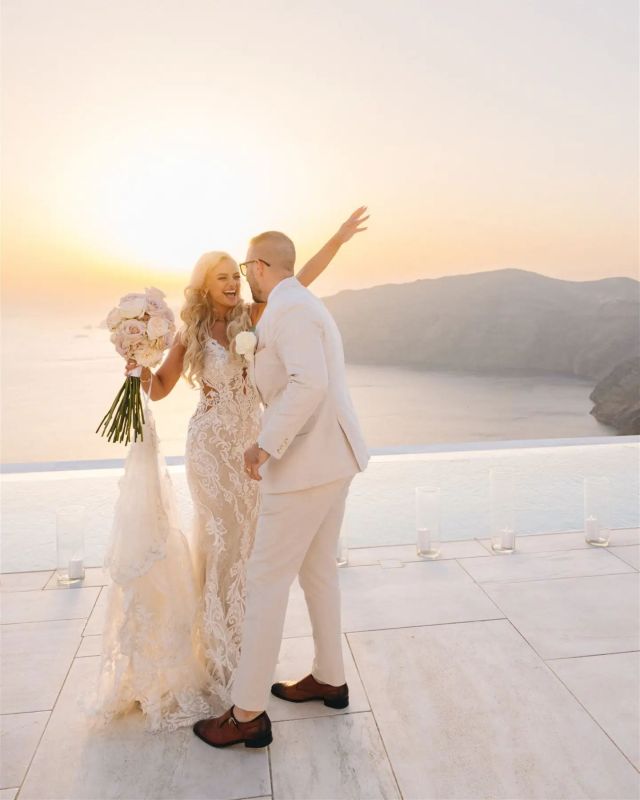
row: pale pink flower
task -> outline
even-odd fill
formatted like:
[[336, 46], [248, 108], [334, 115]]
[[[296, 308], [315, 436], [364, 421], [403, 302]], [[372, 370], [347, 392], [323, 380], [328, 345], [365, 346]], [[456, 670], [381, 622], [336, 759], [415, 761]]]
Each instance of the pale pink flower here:
[[119, 308], [116, 307], [111, 310], [107, 316], [106, 320], [106, 324], [110, 331], [114, 331], [122, 320], [123, 318]]
[[118, 307], [122, 316], [126, 318], [133, 318], [142, 317], [146, 310], [147, 301], [144, 294], [136, 293], [130, 293], [121, 298], [120, 302]]
[[135, 343], [139, 343], [140, 340], [133, 342], [129, 340], [121, 334], [116, 333], [112, 335], [112, 341], [118, 354], [124, 357], [128, 357], [128, 355]]
[[146, 334], [147, 328], [146, 324], [142, 321], [137, 319], [127, 319], [121, 324], [119, 329], [125, 337], [133, 338], [134, 337], [141, 338]]
[[162, 359], [162, 350], [152, 347], [150, 343], [144, 342], [136, 346], [135, 346], [132, 352], [132, 358], [139, 364], [143, 366], [152, 367], [156, 366]]
[[147, 323], [147, 332], [150, 339], [156, 339], [165, 335], [169, 330], [169, 323], [167, 319], [162, 316], [152, 316]]
[[145, 294], [148, 298], [152, 298], [161, 301], [166, 295], [165, 293], [156, 287], [145, 287]]

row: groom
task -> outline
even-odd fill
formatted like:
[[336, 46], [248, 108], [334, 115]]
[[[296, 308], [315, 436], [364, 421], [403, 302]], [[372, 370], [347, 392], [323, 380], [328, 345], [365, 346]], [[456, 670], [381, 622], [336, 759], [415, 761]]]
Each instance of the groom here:
[[[244, 266], [254, 301], [269, 302], [256, 329], [255, 378], [265, 409], [259, 440], [245, 452], [245, 468], [251, 477], [261, 482], [261, 504], [254, 546], [247, 564], [247, 591], [241, 653], [231, 692], [233, 704], [222, 716], [197, 722], [193, 728], [197, 736], [212, 746], [221, 747], [243, 742], [247, 747], [264, 747], [272, 741], [271, 723], [265, 709], [270, 694], [294, 702], [320, 700], [332, 708], [345, 708], [349, 701], [343, 666], [337, 546], [349, 486], [355, 474], [365, 469], [369, 456], [346, 384], [342, 341], [336, 324], [323, 303], [294, 278], [295, 249], [292, 241], [280, 232], [266, 232], [252, 239]], [[310, 674], [299, 680], [271, 684], [280, 648], [290, 586], [297, 574], [304, 593], [313, 629], [315, 655]]]

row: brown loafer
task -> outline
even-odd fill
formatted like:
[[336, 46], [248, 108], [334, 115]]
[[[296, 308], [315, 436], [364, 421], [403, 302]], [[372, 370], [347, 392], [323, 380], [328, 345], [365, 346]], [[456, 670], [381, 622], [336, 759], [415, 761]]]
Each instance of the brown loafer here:
[[271, 693], [277, 697], [292, 702], [306, 702], [312, 700], [322, 700], [326, 706], [337, 709], [345, 708], [349, 703], [348, 687], [346, 683], [339, 686], [335, 686], [319, 682], [310, 674], [298, 681], [285, 681], [274, 683], [271, 688]]
[[195, 735], [207, 744], [216, 747], [225, 747], [236, 744], [242, 743], [249, 748], [259, 748], [269, 745], [272, 741], [271, 721], [265, 711], [253, 719], [247, 722], [238, 721], [233, 715], [233, 706], [222, 715], [218, 717], [200, 720], [194, 724], [193, 729]]

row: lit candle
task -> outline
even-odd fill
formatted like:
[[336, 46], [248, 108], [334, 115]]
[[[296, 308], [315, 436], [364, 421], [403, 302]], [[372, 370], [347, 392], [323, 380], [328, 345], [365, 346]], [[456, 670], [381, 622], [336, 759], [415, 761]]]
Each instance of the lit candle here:
[[426, 552], [430, 551], [431, 547], [431, 530], [428, 528], [418, 528], [418, 548], [420, 552]]
[[600, 537], [600, 528], [599, 524], [598, 519], [595, 515], [588, 515], [585, 520], [585, 536], [587, 540], [593, 540], [597, 541]]
[[83, 558], [76, 558], [74, 559], [70, 559], [68, 565], [68, 576], [69, 580], [76, 580], [84, 578], [84, 573]]
[[507, 526], [501, 530], [501, 534], [500, 543], [501, 548], [508, 550], [514, 549], [515, 541], [515, 530]]

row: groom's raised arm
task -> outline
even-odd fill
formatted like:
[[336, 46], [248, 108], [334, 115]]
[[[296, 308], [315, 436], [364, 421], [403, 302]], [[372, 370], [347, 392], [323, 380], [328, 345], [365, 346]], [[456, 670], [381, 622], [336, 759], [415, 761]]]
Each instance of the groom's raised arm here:
[[314, 309], [308, 305], [300, 304], [286, 309], [274, 323], [274, 346], [288, 374], [288, 384], [270, 409], [268, 419], [264, 424], [258, 439], [259, 446], [277, 460], [282, 456], [297, 434], [319, 405], [327, 392], [328, 374], [323, 345], [323, 326]]

